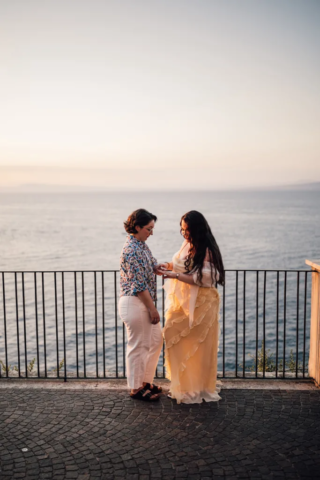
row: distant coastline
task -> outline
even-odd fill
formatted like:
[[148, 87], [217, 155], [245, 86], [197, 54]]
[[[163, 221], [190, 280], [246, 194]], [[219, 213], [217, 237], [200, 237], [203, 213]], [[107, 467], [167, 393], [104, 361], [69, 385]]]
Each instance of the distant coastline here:
[[[45, 184], [34, 184], [28, 183], [12, 187], [8, 187], [0, 186], [0, 193], [12, 193], [16, 192], [21, 193], [92, 193], [96, 192], [105, 193], [118, 193], [131, 191], [133, 192], [142, 191], [134, 188], [133, 189], [114, 187], [114, 188], [99, 186], [69, 185]], [[207, 189], [209, 188], [199, 189], [187, 189], [157, 188], [151, 190], [145, 189], [144, 192], [153, 191], [162, 192], [183, 191], [187, 190], [196, 192], [200, 191], [207, 192], [211, 191], [214, 192], [222, 191], [229, 192], [272, 191], [320, 191], [320, 182], [310, 182], [308, 183], [303, 183], [286, 185], [253, 187], [226, 187]]]
[[320, 182], [311, 182], [309, 183], [305, 183], [289, 185], [285, 185], [281, 187], [275, 187], [276, 190], [293, 190], [310, 191], [308, 190], [316, 191], [320, 191]]

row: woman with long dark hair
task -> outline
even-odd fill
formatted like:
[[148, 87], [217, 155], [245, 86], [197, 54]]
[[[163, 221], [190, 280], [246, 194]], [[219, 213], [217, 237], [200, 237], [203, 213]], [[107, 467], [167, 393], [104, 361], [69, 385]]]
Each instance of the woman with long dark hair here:
[[218, 401], [220, 398], [216, 384], [217, 380], [217, 358], [219, 338], [219, 311], [220, 299], [216, 284], [224, 285], [224, 268], [221, 253], [208, 223], [203, 215], [196, 211], [191, 211], [182, 216], [180, 224], [181, 230], [184, 240], [180, 249], [166, 265], [167, 271], [163, 277], [170, 279], [164, 286], [167, 293], [166, 306], [166, 321], [164, 329], [166, 364], [167, 377], [171, 380], [170, 397], [176, 399], [178, 403], [200, 403], [204, 401]]

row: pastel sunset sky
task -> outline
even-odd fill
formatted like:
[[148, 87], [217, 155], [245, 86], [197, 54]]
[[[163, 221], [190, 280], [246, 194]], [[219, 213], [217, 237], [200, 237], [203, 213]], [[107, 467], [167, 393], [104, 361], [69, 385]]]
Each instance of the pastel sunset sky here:
[[104, 0], [11, 0], [0, 2], [0, 188], [16, 187], [22, 184], [123, 189], [204, 189], [261, 187], [320, 181], [320, 2], [316, 0]]

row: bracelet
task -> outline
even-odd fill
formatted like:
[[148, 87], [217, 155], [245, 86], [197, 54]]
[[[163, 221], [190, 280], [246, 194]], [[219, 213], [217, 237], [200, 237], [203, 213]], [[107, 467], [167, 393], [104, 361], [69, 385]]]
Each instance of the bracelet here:
[[176, 273], [176, 279], [179, 279], [179, 273]]

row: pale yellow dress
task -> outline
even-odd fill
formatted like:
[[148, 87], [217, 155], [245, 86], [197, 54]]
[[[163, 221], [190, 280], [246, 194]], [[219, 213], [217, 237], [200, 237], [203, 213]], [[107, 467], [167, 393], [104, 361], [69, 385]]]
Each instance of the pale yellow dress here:
[[[221, 400], [219, 394], [220, 388], [217, 384], [217, 359], [220, 329], [219, 324], [219, 315], [220, 299], [218, 290], [212, 285], [210, 263], [204, 261], [202, 285], [190, 285], [174, 279], [166, 280], [164, 288], [166, 292], [166, 321], [163, 331], [165, 342], [165, 355], [166, 377], [171, 380], [170, 390], [172, 398], [176, 399], [178, 403], [200, 403], [204, 400], [208, 402]], [[173, 272], [186, 273], [184, 263], [190, 245], [184, 242], [180, 250], [173, 256]], [[197, 275], [193, 274], [193, 278], [197, 283]]]

